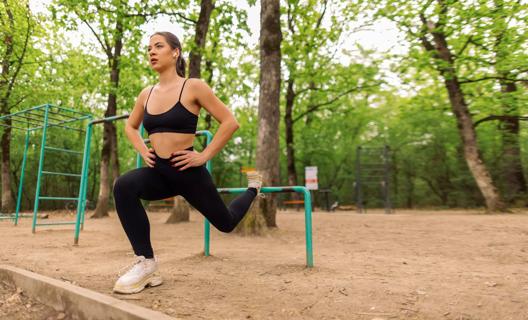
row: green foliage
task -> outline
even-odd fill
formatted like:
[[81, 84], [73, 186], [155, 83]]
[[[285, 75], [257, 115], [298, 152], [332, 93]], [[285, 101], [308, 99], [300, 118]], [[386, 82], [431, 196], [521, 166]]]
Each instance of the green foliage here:
[[[342, 204], [354, 204], [355, 159], [357, 146], [390, 146], [392, 151], [391, 195], [396, 207], [471, 207], [483, 205], [483, 200], [465, 162], [455, 120], [439, 71], [446, 66], [423, 47], [422, 37], [430, 41], [430, 33], [426, 34], [419, 15], [440, 24], [439, 28], [448, 35], [450, 49], [455, 53], [455, 72], [463, 84], [463, 90], [475, 121], [496, 114], [526, 114], [528, 98], [526, 87], [528, 64], [526, 49], [528, 8], [526, 4], [511, 0], [477, 1], [446, 1], [449, 10], [443, 17], [437, 1], [374, 0], [370, 1], [306, 1], [290, 0], [282, 4], [282, 71], [281, 116], [284, 116], [287, 81], [292, 78], [296, 95], [293, 109], [295, 158], [298, 180], [303, 183], [304, 167], [314, 165], [319, 168], [319, 186], [332, 190], [331, 201], [337, 200]], [[197, 21], [200, 1], [163, 2], [81, 1], [55, 0], [47, 16], [31, 15], [32, 31], [25, 63], [16, 82], [10, 102], [13, 111], [48, 102], [92, 112], [96, 117], [102, 117], [110, 90], [117, 90], [119, 113], [129, 112], [142, 88], [156, 81], [155, 75], [147, 65], [145, 48], [141, 43], [143, 23], [167, 13], [190, 33], [194, 32], [193, 24], [175, 13]], [[241, 167], [255, 167], [259, 68], [258, 48], [249, 42], [250, 34], [247, 12], [229, 1], [216, 1], [203, 55], [202, 75], [221, 99], [231, 108], [241, 126], [233, 138], [213, 161], [213, 175], [218, 186], [233, 187], [245, 185], [245, 177], [240, 174]], [[354, 53], [343, 50], [343, 43], [355, 32], [350, 22], [364, 19], [372, 12], [372, 22], [388, 19], [405, 34], [408, 52], [400, 55], [386, 53], [381, 58], [358, 43]], [[494, 179], [500, 179], [503, 143], [498, 122], [484, 122], [477, 127], [480, 149]], [[32, 138], [25, 189], [24, 208], [31, 208], [33, 194], [39, 138], [36, 134]], [[96, 129], [93, 138], [88, 198], [95, 201], [102, 132]], [[123, 49], [119, 62], [120, 82], [117, 88], [111, 88], [109, 74], [114, 39], [119, 36], [117, 22], [122, 23]], [[135, 153], [125, 136], [122, 123], [118, 123], [119, 159], [123, 172], [135, 167]], [[11, 170], [15, 189], [20, 175], [23, 135], [16, 133], [13, 137]], [[49, 143], [82, 149], [82, 137], [55, 132]], [[281, 122], [280, 160], [281, 184], [287, 184], [285, 125]], [[51, 192], [60, 194], [76, 188], [74, 181], [61, 180], [45, 186]], [[48, 164], [59, 170], [79, 170], [75, 162], [62, 158], [50, 158]], [[526, 124], [522, 124], [520, 136], [523, 166], [527, 165], [528, 148]], [[508, 93], [501, 91], [500, 79], [516, 83], [517, 91]], [[379, 194], [373, 189], [366, 201], [379, 206]], [[184, 38], [184, 52], [191, 52], [194, 37]], [[21, 8], [16, 17], [17, 25], [24, 26], [26, 14]], [[25, 28], [16, 28], [18, 44], [23, 39]], [[199, 120], [199, 130], [206, 127], [204, 111]], [[387, 71], [382, 68], [385, 60], [392, 61], [392, 69]], [[79, 30], [84, 30], [84, 38], [72, 38]], [[389, 80], [389, 72], [398, 75], [398, 82]], [[2, 32], [9, 30], [2, 14]], [[211, 132], [215, 132], [218, 125], [213, 118]], [[196, 148], [201, 149], [202, 139], [197, 139]], [[93, 27], [98, 39], [87, 26], [87, 22]]]

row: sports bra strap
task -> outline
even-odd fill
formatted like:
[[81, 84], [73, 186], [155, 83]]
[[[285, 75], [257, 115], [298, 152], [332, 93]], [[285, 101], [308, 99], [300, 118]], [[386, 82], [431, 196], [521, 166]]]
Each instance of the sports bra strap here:
[[152, 92], [154, 87], [156, 87], [154, 86], [156, 85], [152, 86], [150, 90], [146, 101], [144, 107], [144, 109], [146, 109], [148, 101]]
[[179, 97], [178, 102], [180, 102], [181, 98], [184, 88], [185, 84], [188, 79], [185, 79], [184, 83], [183, 83], [181, 91]]

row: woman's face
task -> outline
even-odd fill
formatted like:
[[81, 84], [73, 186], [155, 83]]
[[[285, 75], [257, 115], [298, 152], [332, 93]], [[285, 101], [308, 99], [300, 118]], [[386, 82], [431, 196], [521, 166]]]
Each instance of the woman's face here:
[[163, 36], [159, 35], [155, 35], [150, 38], [148, 49], [148, 54], [150, 65], [155, 71], [160, 72], [168, 68], [175, 68], [175, 64], [177, 60], [179, 54], [177, 49], [172, 49]]

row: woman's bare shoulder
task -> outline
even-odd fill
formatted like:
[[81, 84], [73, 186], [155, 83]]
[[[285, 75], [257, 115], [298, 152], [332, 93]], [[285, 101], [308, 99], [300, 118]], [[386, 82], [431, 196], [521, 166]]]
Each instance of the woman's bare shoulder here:
[[198, 78], [189, 78], [187, 81], [187, 85], [191, 88], [195, 90], [199, 90], [210, 89], [209, 85], [203, 80]]
[[140, 92], [136, 100], [142, 104], [144, 104], [150, 92], [153, 87], [153, 85], [149, 85], [145, 87], [140, 91]]

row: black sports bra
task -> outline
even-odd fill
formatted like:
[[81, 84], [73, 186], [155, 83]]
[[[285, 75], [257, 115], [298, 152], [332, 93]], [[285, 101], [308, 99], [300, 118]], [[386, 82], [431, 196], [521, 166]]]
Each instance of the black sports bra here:
[[185, 133], [194, 134], [197, 128], [198, 116], [188, 110], [181, 102], [181, 98], [185, 84], [188, 79], [186, 79], [183, 84], [178, 101], [175, 105], [165, 112], [158, 114], [150, 114], [148, 111], [147, 104], [154, 86], [151, 89], [145, 103], [144, 112], [143, 125], [149, 135], [154, 133], [163, 132]]

